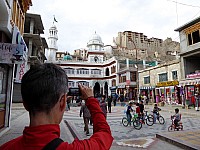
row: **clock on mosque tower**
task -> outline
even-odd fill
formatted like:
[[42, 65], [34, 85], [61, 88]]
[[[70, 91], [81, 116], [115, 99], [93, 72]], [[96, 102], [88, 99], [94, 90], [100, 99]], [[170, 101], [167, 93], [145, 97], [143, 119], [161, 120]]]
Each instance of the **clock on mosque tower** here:
[[98, 56], [95, 56], [94, 59], [95, 62], [98, 62], [99, 59]]

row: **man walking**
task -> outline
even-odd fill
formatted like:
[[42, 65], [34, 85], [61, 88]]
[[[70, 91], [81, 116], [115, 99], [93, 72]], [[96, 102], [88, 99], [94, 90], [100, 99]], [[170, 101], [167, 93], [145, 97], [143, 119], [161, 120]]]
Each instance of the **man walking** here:
[[80, 112], [80, 116], [81, 118], [83, 112], [84, 127], [84, 132], [86, 132], [86, 135], [89, 136], [89, 126], [88, 128], [89, 121], [91, 117], [91, 116], [90, 112], [85, 104], [84, 103], [81, 107]]

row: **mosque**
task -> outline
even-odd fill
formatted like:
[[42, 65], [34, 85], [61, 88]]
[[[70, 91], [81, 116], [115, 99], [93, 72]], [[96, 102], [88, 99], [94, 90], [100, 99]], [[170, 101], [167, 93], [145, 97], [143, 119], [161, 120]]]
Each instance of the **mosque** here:
[[56, 59], [58, 54], [59, 54], [58, 49], [57, 42], [58, 38], [57, 34], [58, 30], [54, 24], [49, 30], [49, 34], [48, 41], [49, 47], [46, 51], [47, 62], [51, 62], [60, 66], [65, 70], [69, 80], [68, 85], [68, 87], [78, 87], [78, 83], [85, 85], [89, 87], [92, 87], [95, 95], [107, 95], [105, 96], [111, 95], [111, 92], [114, 93], [116, 92], [116, 85], [118, 85], [118, 74], [117, 76], [118, 60], [114, 57], [107, 58], [109, 57], [107, 57], [111, 52], [112, 54], [112, 49], [113, 47], [109, 45], [105, 46], [103, 42], [102, 43], [102, 38], [95, 32], [90, 38], [87, 44], [87, 49], [81, 52], [85, 52], [86, 59], [78, 60], [80, 59], [75, 59], [70, 55], [64, 55], [60, 59]]

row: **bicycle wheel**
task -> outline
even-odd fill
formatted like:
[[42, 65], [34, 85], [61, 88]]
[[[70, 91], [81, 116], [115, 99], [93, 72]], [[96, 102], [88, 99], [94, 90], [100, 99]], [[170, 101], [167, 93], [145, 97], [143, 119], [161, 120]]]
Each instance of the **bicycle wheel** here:
[[183, 130], [183, 125], [180, 125], [180, 129]]
[[125, 116], [122, 120], [122, 124], [126, 127], [128, 126], [128, 121], [126, 117]]
[[133, 121], [133, 125], [135, 129], [140, 130], [142, 127], [142, 123], [141, 123], [139, 118], [137, 118]]
[[168, 129], [169, 132], [171, 132], [173, 128], [172, 126], [169, 126]]
[[153, 116], [149, 115], [149, 117], [148, 115], [146, 119], [146, 123], [148, 126], [152, 126], [154, 123], [154, 121]]
[[161, 116], [160, 117], [159, 115], [158, 120], [160, 124], [164, 124], [165, 122], [164, 118]]

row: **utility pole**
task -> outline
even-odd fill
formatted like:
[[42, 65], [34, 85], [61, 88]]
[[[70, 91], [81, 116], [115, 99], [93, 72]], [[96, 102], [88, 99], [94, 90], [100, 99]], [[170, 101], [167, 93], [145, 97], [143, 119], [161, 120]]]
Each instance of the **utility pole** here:
[[135, 69], [136, 67], [136, 99], [138, 103], [139, 101], [139, 80], [138, 65], [138, 51], [135, 43], [132, 38], [132, 32], [130, 31], [125, 31], [124, 30], [124, 35], [127, 35], [125, 33], [129, 33], [128, 34], [126, 37], [128, 38], [128, 43], [130, 41], [133, 45], [136, 52], [135, 61], [136, 59]]

